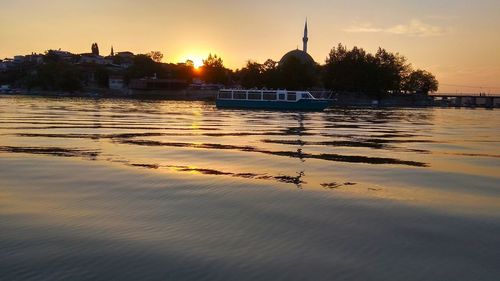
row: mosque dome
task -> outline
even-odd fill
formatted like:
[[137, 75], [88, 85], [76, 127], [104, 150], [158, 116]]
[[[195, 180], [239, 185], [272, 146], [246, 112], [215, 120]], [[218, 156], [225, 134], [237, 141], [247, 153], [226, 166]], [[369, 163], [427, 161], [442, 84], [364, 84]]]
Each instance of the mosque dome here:
[[314, 64], [315, 62], [313, 58], [306, 52], [298, 49], [294, 50], [293, 50], [285, 54], [281, 59], [279, 63], [279, 64], [283, 64], [286, 61], [293, 57], [294, 58], [295, 58], [303, 64]]
[[281, 65], [282, 65], [287, 61], [292, 58], [294, 58], [303, 64], [311, 65], [315, 64], [314, 60], [307, 52], [307, 47], [309, 39], [308, 36], [308, 31], [307, 18], [306, 20], [304, 29], [303, 46], [303, 50], [299, 50], [298, 48], [287, 53], [282, 57], [279, 63]]

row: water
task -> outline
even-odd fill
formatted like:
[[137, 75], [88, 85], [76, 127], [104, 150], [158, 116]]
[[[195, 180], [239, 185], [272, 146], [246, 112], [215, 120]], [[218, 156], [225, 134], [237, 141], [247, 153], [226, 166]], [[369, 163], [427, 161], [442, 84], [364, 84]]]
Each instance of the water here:
[[218, 110], [210, 103], [194, 102], [70, 99], [2, 96], [0, 102], [0, 280], [498, 280], [500, 271], [500, 113], [495, 110], [439, 109], [336, 109], [318, 113]]

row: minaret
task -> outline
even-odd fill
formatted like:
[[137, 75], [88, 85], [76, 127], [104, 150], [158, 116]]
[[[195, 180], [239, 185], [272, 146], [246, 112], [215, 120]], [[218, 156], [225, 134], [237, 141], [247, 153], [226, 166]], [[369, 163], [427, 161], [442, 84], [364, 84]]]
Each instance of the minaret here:
[[307, 19], [306, 19], [304, 31], [303, 44], [303, 51], [307, 53], [308, 34], [308, 32]]
[[111, 47], [111, 51], [110, 55], [113, 56], [114, 56], [114, 50], [112, 45]]

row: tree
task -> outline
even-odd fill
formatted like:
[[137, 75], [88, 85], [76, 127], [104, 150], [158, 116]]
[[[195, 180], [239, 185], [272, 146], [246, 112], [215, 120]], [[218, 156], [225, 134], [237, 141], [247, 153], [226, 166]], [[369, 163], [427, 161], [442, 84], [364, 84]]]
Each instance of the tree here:
[[324, 79], [324, 83], [328, 88], [342, 91], [357, 92], [363, 91], [368, 92], [372, 92], [375, 90], [374, 84], [376, 80], [374, 76], [376, 70], [375, 59], [371, 54], [367, 54], [364, 49], [355, 47], [351, 50], [347, 50], [347, 48], [340, 43], [337, 48], [333, 47], [326, 60]]
[[221, 58], [216, 55], [209, 54], [206, 60], [203, 60], [203, 65], [201, 68], [201, 76], [204, 81], [208, 83], [223, 84], [228, 83], [229, 77], [229, 70], [224, 67], [222, 58]]
[[166, 72], [168, 73], [170, 78], [182, 79], [188, 82], [191, 82], [194, 76], [194, 65], [187, 62], [186, 63], [172, 64], [164, 64], [163, 67], [164, 67]]
[[204, 67], [217, 68], [224, 68], [223, 62], [222, 58], [218, 57], [215, 53], [214, 55], [210, 54], [209, 55], [206, 60], [203, 60], [203, 65]]
[[268, 88], [278, 88], [280, 83], [279, 83], [278, 62], [274, 61], [275, 60], [267, 59], [262, 65], [262, 77], [264, 86]]
[[378, 96], [390, 93], [401, 93], [408, 85], [408, 78], [412, 72], [411, 66], [407, 61], [405, 57], [397, 53], [391, 53], [380, 47], [374, 56], [361, 48], [355, 47], [349, 50], [341, 44], [336, 47], [332, 48], [324, 66], [324, 71], [323, 80], [326, 87], [333, 90], [349, 92], [359, 92], [375, 96]]
[[138, 78], [151, 77], [155, 75], [160, 78], [166, 75], [164, 70], [161, 65], [162, 64], [157, 63], [151, 59], [148, 55], [141, 54], [135, 56], [133, 60], [133, 65], [127, 70], [126, 79], [127, 81], [134, 78]]
[[263, 79], [263, 66], [260, 64], [256, 62], [248, 61], [246, 67], [240, 70], [239, 76], [241, 85], [246, 88], [260, 88], [264, 86]]
[[78, 90], [82, 87], [82, 73], [78, 66], [57, 59], [57, 56], [53, 57], [49, 51], [46, 59], [45, 57], [45, 63], [37, 66], [36, 70], [32, 72], [32, 74], [27, 81], [26, 86], [29, 88], [40, 88], [46, 90], [61, 90], [71, 92]]
[[193, 60], [188, 59], [188, 61], [187, 59], [185, 63], [186, 65], [187, 66], [191, 68], [194, 68], [194, 64]]
[[93, 43], [91, 47], [91, 50], [92, 54], [97, 55], [99, 55], [99, 48], [97, 43]]
[[146, 55], [149, 56], [153, 61], [158, 63], [162, 62], [162, 60], [164, 56], [160, 51], [152, 51]]
[[412, 72], [406, 77], [404, 87], [404, 91], [411, 93], [422, 93], [427, 94], [430, 92], [434, 92], [438, 90], [439, 84], [437, 80], [433, 74], [424, 70], [417, 70]]
[[379, 48], [375, 56], [375, 62], [377, 66], [377, 90], [380, 92], [386, 92], [391, 91], [400, 92], [402, 89], [404, 77], [408, 76], [411, 71], [411, 66], [407, 62], [406, 58], [402, 56], [397, 53], [394, 54], [386, 51], [385, 49]]

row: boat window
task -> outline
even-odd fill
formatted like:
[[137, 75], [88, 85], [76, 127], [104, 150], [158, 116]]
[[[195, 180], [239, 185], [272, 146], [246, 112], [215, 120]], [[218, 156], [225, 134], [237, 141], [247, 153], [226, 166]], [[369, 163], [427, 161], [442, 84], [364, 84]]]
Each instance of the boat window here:
[[244, 92], [235, 92], [233, 96], [235, 100], [236, 99], [246, 99], [246, 93]]
[[249, 93], [248, 95], [248, 99], [253, 100], [260, 100], [261, 98], [261, 94], [259, 93]]
[[295, 101], [296, 99], [296, 93], [288, 93], [287, 96], [287, 100], [290, 101]]
[[306, 93], [302, 93], [301, 95], [302, 99], [311, 99], [311, 96], [310, 95]]
[[264, 93], [263, 98], [265, 100], [276, 100], [277, 98], [275, 93]]
[[285, 94], [279, 94], [279, 99], [281, 100], [285, 100]]
[[222, 99], [231, 99], [231, 92], [220, 92], [219, 94], [219, 98]]

